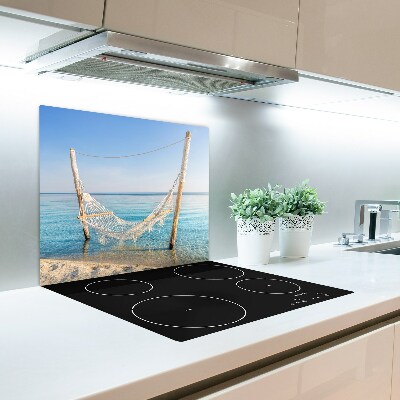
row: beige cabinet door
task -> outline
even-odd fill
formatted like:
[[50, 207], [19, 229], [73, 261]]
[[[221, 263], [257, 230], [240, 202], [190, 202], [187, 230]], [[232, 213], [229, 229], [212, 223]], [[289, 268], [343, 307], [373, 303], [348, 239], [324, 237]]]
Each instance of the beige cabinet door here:
[[107, 0], [104, 25], [106, 29], [215, 52], [267, 63], [294, 68], [296, 47], [298, 14], [298, 0]]
[[52, 20], [53, 18], [67, 22], [74, 22], [81, 27], [89, 29], [102, 27], [104, 6], [104, 0], [17, 0], [0, 0], [0, 11], [15, 13], [13, 14], [28, 16], [46, 20], [48, 18]]
[[301, 70], [308, 71], [395, 90], [400, 90], [400, 24], [399, 20], [400, 12], [400, 0], [301, 0], [296, 68]]
[[224, 389], [193, 396], [187, 399], [250, 400], [266, 399], [271, 400], [390, 400], [391, 392], [392, 364], [394, 332], [394, 325], [392, 324], [314, 354], [308, 357], [249, 379], [236, 382], [230, 386], [226, 385]]
[[400, 322], [395, 324], [395, 330], [394, 349], [393, 364], [392, 387], [392, 395], [391, 400], [400, 400]]

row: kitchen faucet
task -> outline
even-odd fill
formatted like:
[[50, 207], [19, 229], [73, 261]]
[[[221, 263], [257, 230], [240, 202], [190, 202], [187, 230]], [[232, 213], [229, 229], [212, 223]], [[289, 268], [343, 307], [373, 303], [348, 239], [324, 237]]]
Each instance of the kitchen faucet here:
[[[339, 244], [348, 245], [349, 243], [349, 236], [353, 235], [356, 242], [361, 243], [364, 241], [364, 223], [365, 207], [368, 206], [368, 209], [375, 210], [375, 213], [378, 209], [380, 211], [383, 205], [392, 205], [396, 206], [400, 209], [400, 200], [356, 200], [355, 203], [354, 229], [353, 233], [342, 233], [342, 236], [339, 240]], [[389, 239], [389, 225], [388, 222], [385, 226], [387, 230], [386, 235]], [[388, 213], [384, 213], [384, 215], [382, 215], [382, 219], [389, 220]], [[393, 212], [400, 212], [397, 210], [393, 210]]]

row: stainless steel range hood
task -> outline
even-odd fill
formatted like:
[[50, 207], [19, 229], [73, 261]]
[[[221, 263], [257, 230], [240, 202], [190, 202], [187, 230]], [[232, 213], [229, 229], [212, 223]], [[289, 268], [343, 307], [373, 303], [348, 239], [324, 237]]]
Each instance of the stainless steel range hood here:
[[[91, 36], [72, 44], [52, 46], [42, 49], [28, 57], [25, 61], [28, 68], [40, 74], [52, 72], [59, 74], [93, 78], [145, 85], [189, 92], [220, 96], [235, 92], [235, 98], [240, 98], [240, 93], [260, 88], [298, 81], [298, 73], [294, 70], [190, 48], [108, 31]], [[257, 101], [257, 95], [253, 96], [253, 100]]]

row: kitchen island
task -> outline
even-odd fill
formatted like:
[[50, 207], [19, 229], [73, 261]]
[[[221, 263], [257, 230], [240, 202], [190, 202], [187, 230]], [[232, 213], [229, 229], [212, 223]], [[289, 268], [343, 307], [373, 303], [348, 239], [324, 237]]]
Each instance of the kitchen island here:
[[[280, 259], [278, 253], [272, 253], [270, 265], [247, 267], [255, 270], [348, 290], [354, 293], [184, 342], [177, 342], [130, 323], [89, 307], [41, 287], [22, 289], [0, 293], [0, 398], [9, 400], [20, 399], [44, 400], [85, 399], [119, 399], [180, 398], [185, 395], [245, 374], [257, 374], [257, 370], [280, 368], [314, 348], [355, 335], [355, 331], [375, 330], [384, 332], [383, 340], [394, 334], [397, 315], [400, 315], [400, 258], [394, 255], [349, 251], [331, 244], [311, 246], [309, 259]], [[218, 260], [236, 266], [237, 259]], [[233, 398], [228, 393], [214, 398]], [[381, 399], [386, 398], [383, 389]], [[189, 398], [201, 398], [201, 394]], [[366, 328], [371, 324], [376, 328]]]

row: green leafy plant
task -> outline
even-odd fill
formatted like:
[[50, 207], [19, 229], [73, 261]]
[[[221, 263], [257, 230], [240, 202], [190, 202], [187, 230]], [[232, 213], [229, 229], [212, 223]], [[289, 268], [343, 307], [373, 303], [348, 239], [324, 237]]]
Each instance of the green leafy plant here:
[[283, 211], [282, 216], [294, 216], [296, 215], [301, 216], [322, 214], [325, 208], [326, 203], [319, 200], [316, 189], [308, 186], [308, 180], [305, 180], [300, 184], [292, 188], [285, 188], [281, 198]]
[[231, 201], [232, 205], [228, 206], [231, 210], [231, 217], [235, 217], [235, 220], [242, 219], [247, 219], [258, 218], [262, 222], [271, 221], [280, 216], [281, 216], [283, 210], [281, 198], [282, 194], [277, 191], [277, 187], [272, 188], [269, 183], [267, 189], [263, 188], [263, 189], [258, 188], [253, 190], [247, 189], [242, 193], [238, 195], [231, 193]]

